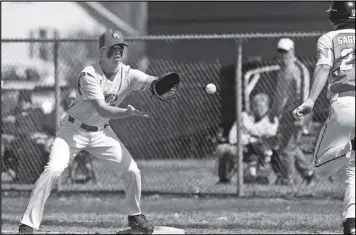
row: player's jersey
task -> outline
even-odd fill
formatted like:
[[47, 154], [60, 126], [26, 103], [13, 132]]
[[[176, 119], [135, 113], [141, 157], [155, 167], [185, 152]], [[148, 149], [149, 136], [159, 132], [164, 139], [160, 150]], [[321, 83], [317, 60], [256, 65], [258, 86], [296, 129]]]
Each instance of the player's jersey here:
[[341, 92], [355, 90], [355, 29], [342, 29], [340, 30], [332, 31], [327, 33], [320, 37], [317, 44], [318, 58], [317, 65], [321, 64], [325, 64], [331, 66], [331, 71], [329, 75], [328, 81], [329, 85], [328, 90], [328, 98], [333, 94]]
[[68, 110], [68, 114], [74, 117], [83, 123], [93, 126], [102, 126], [108, 123], [109, 119], [100, 116], [92, 105], [88, 100], [103, 99], [111, 106], [119, 106], [122, 101], [129, 95], [131, 91], [140, 90], [145, 80], [147, 75], [124, 64], [120, 63], [117, 73], [112, 75], [112, 79], [107, 79], [99, 63], [95, 63], [95, 64], [85, 67], [78, 78], [78, 83], [76, 101]]

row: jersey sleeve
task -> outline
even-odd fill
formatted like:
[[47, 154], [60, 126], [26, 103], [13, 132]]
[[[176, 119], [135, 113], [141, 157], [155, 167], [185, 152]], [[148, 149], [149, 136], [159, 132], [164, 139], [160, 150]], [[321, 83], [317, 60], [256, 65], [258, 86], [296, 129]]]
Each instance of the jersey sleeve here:
[[325, 34], [319, 38], [317, 44], [317, 64], [315, 65], [328, 65], [331, 67], [332, 67], [334, 62], [333, 55], [333, 46], [331, 38], [326, 34]]
[[129, 77], [131, 90], [135, 91], [137, 90], [141, 90], [145, 89], [144, 85], [145, 85], [147, 80], [149, 76], [150, 75], [148, 75], [141, 71], [136, 69], [130, 69], [129, 72]]
[[100, 87], [100, 85], [96, 78], [91, 74], [87, 72], [82, 72], [79, 77], [78, 84], [78, 92], [82, 97], [83, 100], [91, 100], [104, 99], [104, 95]]

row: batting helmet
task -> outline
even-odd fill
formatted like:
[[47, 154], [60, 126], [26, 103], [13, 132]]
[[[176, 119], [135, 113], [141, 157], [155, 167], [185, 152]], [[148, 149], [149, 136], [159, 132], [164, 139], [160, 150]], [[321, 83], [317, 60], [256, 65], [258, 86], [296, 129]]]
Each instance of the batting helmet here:
[[329, 18], [332, 24], [332, 25], [336, 26], [340, 24], [349, 23], [355, 23], [355, 2], [353, 1], [333, 1], [330, 7], [327, 11], [329, 14]]

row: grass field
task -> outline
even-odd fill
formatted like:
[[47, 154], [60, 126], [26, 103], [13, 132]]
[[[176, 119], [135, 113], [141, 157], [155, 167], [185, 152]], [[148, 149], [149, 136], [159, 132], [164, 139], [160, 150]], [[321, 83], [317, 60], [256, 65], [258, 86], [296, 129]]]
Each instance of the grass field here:
[[[235, 177], [231, 184], [217, 184], [218, 178], [214, 172], [215, 160], [151, 160], [149, 161], [136, 161], [142, 173], [142, 186], [143, 192], [170, 194], [174, 194], [178, 195], [185, 194], [235, 194], [237, 190], [236, 181]], [[250, 184], [244, 185], [243, 191], [246, 196], [263, 197], [281, 197], [290, 195], [310, 197], [329, 198], [333, 197], [342, 198], [344, 190], [344, 185], [341, 177], [336, 177], [334, 183], [324, 179], [319, 179], [317, 184], [310, 188], [303, 187], [299, 188], [297, 183], [295, 186], [283, 186], [271, 184], [270, 185]], [[94, 167], [97, 177], [97, 183], [79, 184], [64, 184], [60, 186], [64, 192], [69, 191], [73, 192], [82, 191], [92, 191], [90, 192], [104, 191], [108, 192], [113, 191], [124, 191], [124, 186], [123, 182], [112, 170], [108, 169], [98, 161], [93, 161]], [[17, 191], [31, 190], [32, 185], [1, 184], [2, 190], [19, 190]], [[297, 173], [295, 178], [300, 180], [300, 177]], [[65, 177], [65, 174], [63, 174], [62, 181]]]
[[[156, 160], [154, 161], [138, 161], [142, 176], [143, 198], [142, 205], [144, 213], [158, 226], [168, 226], [185, 229], [186, 233], [197, 234], [219, 234], [223, 233], [252, 234], [318, 233], [323, 234], [327, 233], [334, 234], [342, 232], [341, 222], [343, 185], [340, 177], [333, 182], [322, 180], [312, 187], [306, 187], [247, 184], [243, 188], [245, 197], [241, 198], [232, 197], [236, 190], [236, 179], [230, 184], [216, 184], [218, 178], [213, 174], [214, 168], [214, 160]], [[126, 218], [124, 214], [123, 183], [113, 172], [103, 167], [100, 163], [95, 161], [94, 166], [98, 175], [98, 183], [81, 185], [62, 185], [62, 191], [51, 195], [46, 206], [41, 230], [59, 233], [114, 233], [120, 229], [126, 227]], [[16, 232], [21, 215], [27, 203], [31, 185], [25, 187], [14, 184], [1, 184], [3, 190], [1, 225], [2, 233]], [[12, 194], [11, 188], [18, 192], [28, 192]], [[284, 197], [292, 194], [295, 197]], [[226, 198], [222, 195], [231, 195]]]
[[[184, 229], [186, 233], [195, 234], [221, 234], [225, 233], [236, 234], [296, 234], [301, 233], [308, 234], [312, 233], [321, 234], [342, 234], [341, 220], [342, 200], [318, 200], [314, 199], [292, 200], [277, 199], [221, 198], [205, 198], [189, 197], [181, 198], [156, 196], [142, 197], [143, 211], [154, 224], [160, 226], [169, 226]], [[115, 233], [121, 228], [126, 227], [126, 217], [123, 213], [124, 203], [123, 196], [103, 195], [99, 196], [81, 195], [61, 197], [53, 195], [48, 199], [40, 232], [67, 233]], [[3, 196], [2, 203], [1, 230], [2, 234], [17, 231], [21, 215], [28, 200], [28, 196]]]

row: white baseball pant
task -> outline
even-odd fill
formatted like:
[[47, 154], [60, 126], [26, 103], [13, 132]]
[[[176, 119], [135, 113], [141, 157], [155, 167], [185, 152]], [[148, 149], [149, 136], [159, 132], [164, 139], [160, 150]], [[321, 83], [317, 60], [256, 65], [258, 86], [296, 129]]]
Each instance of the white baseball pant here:
[[80, 123], [76, 121], [72, 123], [68, 121], [68, 116], [65, 116], [62, 121], [52, 145], [48, 163], [39, 178], [36, 182], [26, 209], [20, 222], [33, 228], [38, 229], [42, 220], [44, 206], [54, 184], [68, 165], [74, 158], [79, 151], [85, 149], [99, 160], [103, 161], [103, 163], [123, 177], [125, 183], [126, 203], [127, 207], [125, 212], [129, 215], [134, 215], [141, 214], [140, 204], [141, 192], [141, 175], [136, 163], [129, 152], [110, 127], [102, 128], [95, 132], [87, 132], [79, 127]]
[[336, 94], [331, 100], [329, 116], [320, 132], [316, 146], [314, 156], [314, 161], [316, 172], [319, 176], [326, 177], [331, 176], [341, 169], [345, 170], [345, 177], [346, 187], [344, 201], [343, 219], [351, 218], [355, 218], [355, 152], [351, 150], [351, 145], [350, 141], [355, 135], [355, 97], [351, 96], [339, 97]]

